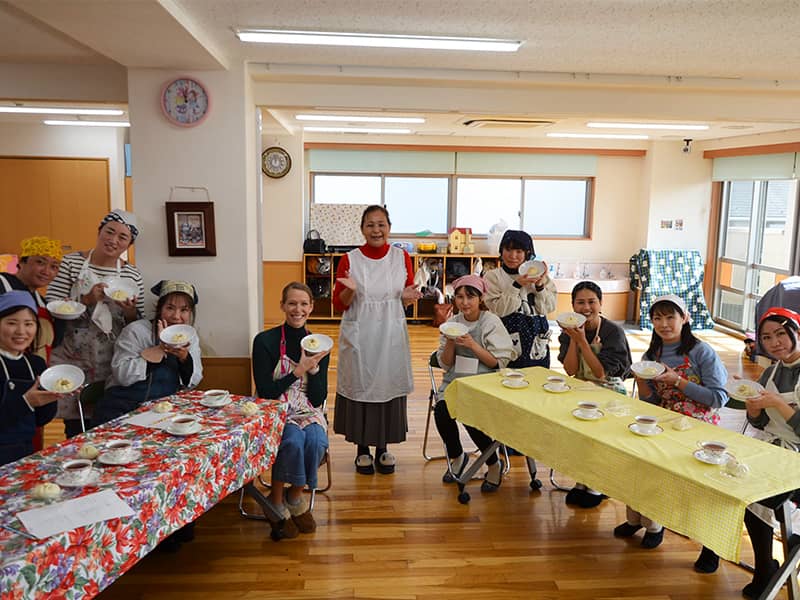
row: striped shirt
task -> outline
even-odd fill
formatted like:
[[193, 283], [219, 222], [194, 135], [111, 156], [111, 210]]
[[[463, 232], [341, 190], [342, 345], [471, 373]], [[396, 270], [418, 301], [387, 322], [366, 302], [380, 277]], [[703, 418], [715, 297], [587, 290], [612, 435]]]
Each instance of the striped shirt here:
[[[65, 255], [62, 259], [58, 274], [49, 286], [46, 293], [46, 301], [60, 300], [71, 297], [72, 286], [77, 281], [83, 264], [87, 258], [76, 252]], [[122, 278], [130, 280], [135, 284], [137, 291], [137, 298], [136, 302], [138, 317], [142, 318], [145, 311], [143, 278], [136, 267], [120, 259], [122, 263], [119, 275]], [[89, 264], [88, 268], [96, 277], [105, 279], [117, 277], [117, 267], [101, 267]]]

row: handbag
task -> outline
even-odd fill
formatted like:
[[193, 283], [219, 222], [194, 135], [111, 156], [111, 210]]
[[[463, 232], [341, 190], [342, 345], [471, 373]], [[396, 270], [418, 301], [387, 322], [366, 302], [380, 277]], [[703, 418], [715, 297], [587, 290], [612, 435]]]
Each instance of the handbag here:
[[320, 234], [317, 230], [313, 229], [308, 232], [303, 245], [303, 251], [307, 254], [322, 254], [326, 252], [326, 246], [325, 241], [321, 238]]

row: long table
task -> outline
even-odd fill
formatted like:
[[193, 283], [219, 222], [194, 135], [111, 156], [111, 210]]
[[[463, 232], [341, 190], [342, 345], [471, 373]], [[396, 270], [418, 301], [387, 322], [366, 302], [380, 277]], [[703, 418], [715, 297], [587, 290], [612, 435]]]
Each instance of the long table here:
[[[670, 529], [700, 542], [727, 560], [739, 561], [743, 518], [746, 506], [752, 502], [800, 487], [800, 454], [693, 419], [691, 428], [684, 431], [673, 429], [672, 422], [663, 424], [663, 433], [647, 437], [636, 435], [627, 428], [637, 414], [652, 415], [664, 420], [675, 417], [675, 413], [575, 379], [566, 378], [571, 390], [565, 393], [550, 393], [541, 388], [548, 376], [559, 374], [541, 367], [523, 369], [531, 386], [519, 389], [509, 389], [501, 385], [501, 377], [495, 373], [459, 378], [450, 384], [445, 393], [448, 409], [453, 417], [579, 481], [627, 504]], [[693, 456], [699, 440], [718, 440], [727, 444], [731, 454], [750, 468], [745, 477], [731, 477], [723, 473], [722, 467], [701, 462]], [[580, 399], [599, 402], [605, 416], [595, 421], [579, 420], [571, 414]], [[604, 406], [622, 401], [628, 406], [629, 415], [614, 416]]]
[[[42, 506], [44, 501], [32, 499], [30, 491], [37, 483], [54, 480], [62, 460], [76, 457], [79, 447], [88, 442], [100, 448], [108, 439], [131, 439], [143, 457], [136, 462], [125, 466], [103, 466], [99, 482], [91, 487], [65, 488], [61, 499], [65, 500], [110, 488], [133, 509], [135, 515], [96, 523], [41, 540], [32, 539], [5, 529], [0, 529], [0, 600], [39, 598], [92, 598], [134, 565], [168, 535], [195, 519], [271, 465], [277, 452], [286, 418], [286, 404], [262, 399], [233, 396], [233, 402], [224, 408], [208, 409], [199, 404], [202, 392], [189, 392], [167, 398], [180, 413], [200, 415], [203, 429], [195, 435], [177, 437], [160, 430], [122, 423], [130, 416], [153, 408], [151, 402], [130, 414], [16, 462], [0, 467], [0, 524], [25, 531], [15, 516], [18, 512]], [[260, 412], [250, 417], [242, 415], [241, 404], [249, 400], [257, 403]]]

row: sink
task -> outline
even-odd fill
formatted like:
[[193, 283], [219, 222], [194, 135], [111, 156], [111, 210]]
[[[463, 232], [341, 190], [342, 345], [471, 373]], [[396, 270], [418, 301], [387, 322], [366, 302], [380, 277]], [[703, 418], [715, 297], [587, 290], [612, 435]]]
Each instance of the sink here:
[[[601, 289], [605, 293], [619, 293], [626, 292], [630, 290], [628, 277], [619, 279], [603, 280], [593, 280]], [[552, 279], [555, 285], [558, 293], [563, 293], [570, 294], [574, 286], [579, 282], [586, 279], [562, 278], [560, 279]]]

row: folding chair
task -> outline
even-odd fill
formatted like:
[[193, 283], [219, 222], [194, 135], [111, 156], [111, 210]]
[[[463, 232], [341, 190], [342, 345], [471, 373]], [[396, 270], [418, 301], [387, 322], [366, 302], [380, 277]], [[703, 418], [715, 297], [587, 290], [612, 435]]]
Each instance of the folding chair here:
[[105, 381], [99, 381], [88, 384], [82, 388], [76, 400], [78, 408], [82, 431], [84, 434], [86, 431], [86, 427], [84, 413], [84, 408], [93, 408], [97, 403], [103, 397], [105, 389]]

